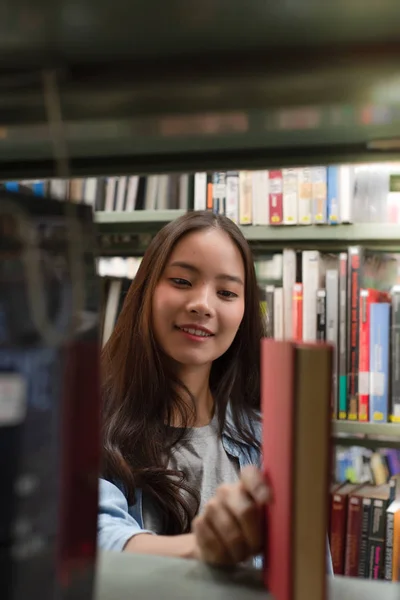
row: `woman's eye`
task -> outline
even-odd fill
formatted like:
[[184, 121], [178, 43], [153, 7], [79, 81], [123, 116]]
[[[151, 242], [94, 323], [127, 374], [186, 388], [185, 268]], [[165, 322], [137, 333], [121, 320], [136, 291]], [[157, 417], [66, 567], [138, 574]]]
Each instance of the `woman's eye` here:
[[180, 278], [171, 278], [171, 280], [175, 285], [182, 286], [189, 286], [191, 285], [190, 282], [184, 279]]
[[238, 296], [238, 295], [230, 291], [226, 290], [222, 290], [218, 293], [225, 298], [237, 298]]

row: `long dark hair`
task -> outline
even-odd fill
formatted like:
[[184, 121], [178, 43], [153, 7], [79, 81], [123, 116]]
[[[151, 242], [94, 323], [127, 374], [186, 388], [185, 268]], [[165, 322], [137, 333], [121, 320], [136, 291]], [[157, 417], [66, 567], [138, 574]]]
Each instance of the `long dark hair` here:
[[166, 225], [153, 239], [148, 248], [128, 292], [114, 330], [102, 353], [103, 441], [103, 477], [122, 485], [131, 504], [134, 500], [135, 487], [140, 487], [153, 498], [162, 516], [166, 535], [189, 532], [192, 516], [183, 489], [190, 491], [182, 475], [173, 478], [167, 469], [168, 455], [171, 449], [184, 435], [185, 427], [179, 429], [167, 426], [178, 412], [182, 423], [187, 426], [193, 414], [187, 401], [191, 396], [189, 391], [174, 375], [155, 340], [152, 329], [152, 297], [174, 246], [188, 233], [215, 227], [227, 233], [240, 251], [245, 267], [245, 306], [243, 319], [233, 342], [227, 351], [213, 363], [210, 375], [210, 388], [214, 398], [221, 433], [225, 425], [226, 409], [229, 400], [236, 437], [256, 447], [260, 446], [250, 422], [257, 417], [260, 398], [259, 370], [260, 356], [260, 339], [265, 333], [252, 254], [248, 245], [239, 228], [226, 217], [204, 211], [190, 212]]

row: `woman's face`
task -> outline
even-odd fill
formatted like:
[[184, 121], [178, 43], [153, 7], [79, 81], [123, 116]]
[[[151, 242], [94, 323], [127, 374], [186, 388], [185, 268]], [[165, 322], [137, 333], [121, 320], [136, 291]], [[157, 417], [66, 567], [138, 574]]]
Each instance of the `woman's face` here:
[[225, 353], [232, 343], [243, 318], [245, 305], [244, 297], [245, 271], [241, 255], [237, 247], [226, 233], [216, 228], [190, 233], [178, 242], [170, 256], [164, 271], [154, 293], [152, 305], [153, 328], [156, 339], [163, 351], [176, 362], [184, 366], [208, 365]]

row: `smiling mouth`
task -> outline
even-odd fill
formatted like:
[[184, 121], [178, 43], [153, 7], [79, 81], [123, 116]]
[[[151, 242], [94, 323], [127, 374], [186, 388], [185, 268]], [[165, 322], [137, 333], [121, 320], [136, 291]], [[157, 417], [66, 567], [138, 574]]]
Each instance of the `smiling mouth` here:
[[205, 332], [204, 330], [194, 328], [190, 327], [182, 327], [176, 326], [177, 329], [188, 334], [193, 335], [199, 337], [213, 337], [214, 334]]

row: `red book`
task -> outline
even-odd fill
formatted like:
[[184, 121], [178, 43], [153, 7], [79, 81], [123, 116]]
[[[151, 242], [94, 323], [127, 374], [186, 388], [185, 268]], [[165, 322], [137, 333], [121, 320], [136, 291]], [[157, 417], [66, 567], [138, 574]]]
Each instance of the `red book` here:
[[303, 317], [303, 287], [302, 283], [295, 283], [293, 290], [292, 304], [293, 318], [293, 339], [298, 341], [302, 341], [303, 335], [303, 325], [302, 321]]
[[263, 427], [263, 446], [264, 466], [266, 478], [271, 486], [274, 499], [269, 505], [267, 511], [267, 526], [265, 582], [267, 588], [276, 600], [292, 600], [292, 573], [293, 523], [291, 517], [293, 510], [293, 480], [292, 476], [295, 405], [294, 401], [295, 347], [291, 342], [266, 340], [261, 342], [261, 384]]
[[267, 508], [265, 571], [265, 583], [274, 600], [307, 600], [314, 597], [326, 600], [326, 538], [329, 514], [328, 498], [330, 463], [331, 392], [333, 348], [329, 345], [321, 343], [309, 344], [263, 339], [261, 343], [261, 389], [263, 424], [263, 461], [265, 477], [271, 488], [272, 499]]
[[369, 386], [370, 356], [370, 303], [390, 302], [389, 294], [373, 289], [360, 289], [360, 308], [359, 331], [359, 371], [358, 386], [359, 390], [358, 407], [358, 421], [369, 421], [369, 394], [370, 390]]
[[269, 172], [269, 207], [270, 225], [277, 225], [282, 224], [283, 220], [283, 176], [281, 170], [273, 170]]
[[331, 507], [330, 542], [333, 567], [335, 575], [344, 575], [346, 542], [348, 506], [348, 501], [349, 495], [360, 487], [358, 484], [353, 484], [349, 483], [343, 485], [338, 489], [334, 490], [332, 494]]

